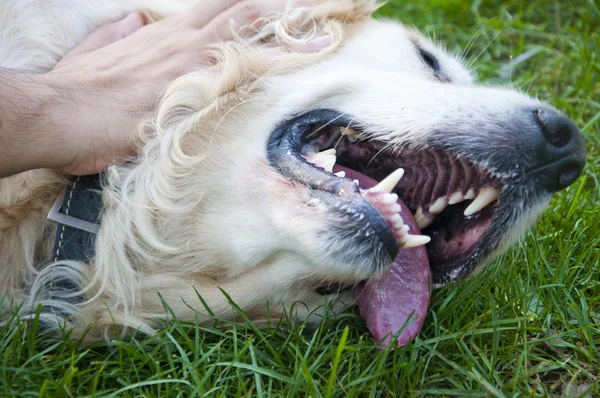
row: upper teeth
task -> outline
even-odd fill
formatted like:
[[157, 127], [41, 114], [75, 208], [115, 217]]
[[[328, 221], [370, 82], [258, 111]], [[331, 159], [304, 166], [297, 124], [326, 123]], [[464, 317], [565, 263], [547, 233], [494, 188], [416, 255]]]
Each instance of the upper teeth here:
[[468, 190], [464, 197], [465, 200], [471, 200], [475, 199], [475, 190], [472, 188]]
[[465, 200], [465, 199], [464, 195], [460, 192], [455, 192], [455, 193], [451, 195], [448, 201], [449, 206], [450, 205], [453, 205], [461, 202]]
[[442, 211], [446, 208], [447, 204], [446, 199], [445, 197], [441, 197], [433, 203], [430, 207], [429, 209], [430, 213], [436, 215], [442, 213]]
[[346, 136], [350, 142], [354, 142], [359, 139], [361, 138], [361, 134], [354, 130], [350, 128], [346, 128], [340, 131], [342, 136]]
[[416, 221], [418, 225], [421, 230], [425, 228], [430, 225], [434, 218], [426, 216], [423, 211], [422, 207], [419, 207], [414, 215]]
[[336, 149], [329, 149], [324, 151], [312, 154], [307, 154], [306, 159], [310, 162], [320, 167], [329, 172], [332, 172], [334, 166], [336, 162]]
[[482, 188], [477, 196], [469, 206], [465, 209], [464, 214], [466, 216], [472, 215], [481, 210], [494, 201], [499, 198], [501, 192], [497, 189], [492, 187], [486, 187]]
[[414, 214], [415, 219], [420, 228], [423, 229], [430, 225], [433, 220], [433, 216], [437, 215], [443, 212], [448, 205], [454, 205], [462, 202], [466, 200], [474, 200], [470, 204], [464, 211], [464, 216], [470, 216], [482, 210], [488, 205], [498, 199], [500, 195], [500, 191], [496, 188], [492, 187], [482, 187], [476, 195], [475, 189], [471, 188], [464, 194], [461, 192], [456, 192], [450, 195], [447, 200], [445, 196], [436, 199], [428, 208], [428, 212], [425, 212], [423, 207], [419, 206]]

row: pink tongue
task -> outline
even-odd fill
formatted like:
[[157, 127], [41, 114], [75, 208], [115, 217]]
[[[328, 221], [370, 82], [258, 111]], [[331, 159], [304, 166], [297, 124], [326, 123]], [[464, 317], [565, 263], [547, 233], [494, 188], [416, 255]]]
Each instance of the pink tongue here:
[[[431, 271], [425, 245], [409, 249], [401, 249], [390, 267], [383, 274], [379, 280], [359, 284], [355, 290], [355, 296], [359, 306], [360, 312], [376, 342], [380, 342], [381, 347], [385, 347], [390, 343], [392, 336], [398, 335], [397, 340], [399, 348], [416, 337], [420, 330], [427, 311], [430, 295], [430, 289]], [[335, 165], [333, 172], [345, 171], [346, 178], [358, 180], [361, 188], [366, 189], [377, 185], [377, 181], [353, 170]], [[401, 214], [405, 225], [409, 225], [409, 234], [422, 234], [411, 212], [403, 202], [398, 199], [397, 203], [402, 207]]]

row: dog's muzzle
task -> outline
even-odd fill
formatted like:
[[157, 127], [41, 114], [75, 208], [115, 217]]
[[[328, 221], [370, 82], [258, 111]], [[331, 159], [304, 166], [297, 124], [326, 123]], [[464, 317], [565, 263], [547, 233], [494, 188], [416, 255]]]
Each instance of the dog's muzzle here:
[[[344, 216], [344, 221], [330, 227], [337, 240], [330, 246], [331, 258], [351, 265], [364, 263], [365, 258], [371, 258], [373, 278], [356, 286], [355, 293], [363, 316], [376, 339], [401, 330], [411, 320], [413, 309], [418, 319], [400, 335], [398, 342], [403, 342], [418, 332], [426, 311], [431, 283], [439, 286], [466, 277], [489, 260], [509, 239], [516, 227], [547, 202], [551, 194], [572, 184], [583, 171], [586, 153], [582, 134], [570, 120], [547, 108], [533, 109], [514, 109], [504, 120], [492, 115], [489, 123], [475, 127], [467, 122], [448, 124], [448, 130], [431, 131], [424, 143], [413, 149], [411, 143], [390, 145], [368, 134], [368, 121], [334, 110], [316, 110], [295, 117], [279, 125], [270, 136], [266, 150], [271, 166], [288, 179], [308, 187], [309, 195], [323, 202], [331, 213]], [[359, 257], [345, 256], [349, 246], [361, 248]], [[381, 268], [387, 269], [380, 279]], [[316, 291], [329, 292], [330, 288]]]

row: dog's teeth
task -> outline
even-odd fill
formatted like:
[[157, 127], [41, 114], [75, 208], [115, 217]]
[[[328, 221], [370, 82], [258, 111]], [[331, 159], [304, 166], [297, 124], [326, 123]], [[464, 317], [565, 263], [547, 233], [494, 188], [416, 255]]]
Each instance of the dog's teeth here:
[[472, 188], [468, 190], [464, 197], [465, 200], [471, 200], [475, 199], [476, 195], [475, 194], [475, 190]]
[[437, 200], [430, 206], [429, 211], [431, 214], [435, 215], [439, 214], [447, 207], [446, 198], [442, 197]]
[[380, 200], [385, 204], [392, 204], [396, 203], [398, 199], [398, 195], [396, 194], [387, 194]]
[[394, 215], [390, 217], [390, 220], [395, 227], [401, 228], [403, 224], [403, 220], [400, 214], [394, 214]]
[[492, 187], [485, 187], [487, 188], [482, 188], [477, 196], [464, 212], [464, 216], [470, 216], [481, 210], [494, 201], [499, 198], [501, 192], [497, 189]]
[[375, 186], [370, 189], [371, 191], [378, 192], [382, 192], [391, 193], [392, 191], [399, 182], [404, 174], [404, 169], [400, 168], [393, 172]]
[[354, 130], [349, 128], [347, 128], [341, 131], [342, 136], [346, 136], [350, 142], [355, 142], [356, 140], [360, 138], [360, 134]]
[[356, 179], [354, 179], [353, 182], [356, 186], [359, 186], [359, 181]]
[[419, 227], [421, 230], [426, 228], [431, 224], [433, 220], [425, 216], [417, 220], [417, 223]]
[[345, 177], [345, 172], [343, 171], [338, 172], [333, 174], [338, 177], [343, 178]]
[[324, 151], [310, 155], [310, 160], [316, 165], [320, 167], [329, 172], [332, 172], [334, 166], [336, 162], [336, 149], [329, 149]]
[[404, 249], [411, 248], [427, 244], [431, 241], [431, 238], [427, 236], [423, 235], [407, 235], [402, 243], [402, 248]]
[[315, 155], [332, 156], [336, 156], [336, 149], [332, 148], [319, 152], [315, 153]]
[[423, 213], [423, 208], [419, 207], [414, 215], [414, 217], [420, 229], [423, 229], [430, 225], [433, 220], [428, 217]]
[[462, 193], [461, 192], [457, 192], [452, 195], [451, 196], [448, 201], [448, 204], [451, 205], [457, 204], [463, 202], [465, 199]]

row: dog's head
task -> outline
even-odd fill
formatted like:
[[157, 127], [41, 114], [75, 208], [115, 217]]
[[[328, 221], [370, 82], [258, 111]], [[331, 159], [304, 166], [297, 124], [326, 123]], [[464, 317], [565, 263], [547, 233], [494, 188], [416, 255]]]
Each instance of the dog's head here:
[[[572, 184], [584, 168], [585, 152], [582, 135], [573, 123], [546, 104], [513, 90], [477, 85], [459, 59], [450, 56], [420, 34], [396, 22], [375, 21], [369, 17], [374, 5], [373, 1], [327, 1], [314, 8], [297, 10], [263, 28], [261, 37], [224, 47], [220, 66], [183, 77], [170, 88], [159, 110], [153, 135], [147, 141], [136, 164], [114, 170], [105, 219], [112, 219], [131, 234], [110, 237], [114, 229], [105, 227], [104, 238], [116, 249], [111, 261], [126, 262], [136, 269], [147, 263], [144, 274], [183, 276], [191, 282], [212, 308], [221, 308], [222, 294], [212, 292], [220, 286], [256, 320], [263, 320], [268, 305], [272, 314], [297, 301], [306, 304], [297, 314], [305, 317], [329, 299], [339, 298], [347, 305], [354, 303], [359, 291], [361, 310], [377, 338], [398, 330], [414, 309], [421, 319], [427, 305], [430, 283], [438, 286], [467, 277], [518, 236], [544, 208], [552, 194]], [[309, 32], [332, 35], [333, 43], [328, 50], [311, 54], [274, 49], [273, 41], [293, 43]], [[172, 288], [166, 279], [156, 287], [163, 292]]]

